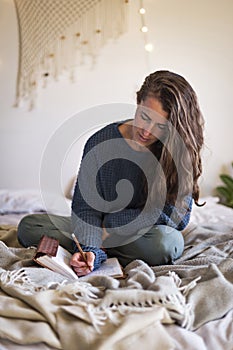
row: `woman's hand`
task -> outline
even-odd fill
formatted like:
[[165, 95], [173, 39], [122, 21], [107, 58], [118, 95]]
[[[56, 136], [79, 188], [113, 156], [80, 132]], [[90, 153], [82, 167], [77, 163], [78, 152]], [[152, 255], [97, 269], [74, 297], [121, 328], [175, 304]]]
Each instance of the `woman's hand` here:
[[85, 256], [86, 256], [87, 262], [84, 261], [82, 256], [81, 253], [78, 252], [73, 255], [70, 261], [70, 264], [75, 272], [78, 276], [82, 276], [86, 275], [92, 271], [94, 267], [95, 254], [92, 252], [84, 252]]

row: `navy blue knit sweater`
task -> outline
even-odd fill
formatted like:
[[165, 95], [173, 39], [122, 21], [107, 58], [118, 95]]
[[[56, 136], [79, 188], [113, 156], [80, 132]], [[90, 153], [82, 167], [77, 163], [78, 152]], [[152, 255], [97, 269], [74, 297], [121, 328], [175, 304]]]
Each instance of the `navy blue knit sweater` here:
[[[169, 204], [165, 204], [162, 208], [154, 207], [149, 210], [144, 210], [147, 197], [147, 193], [142, 188], [145, 183], [145, 176], [148, 181], [147, 171], [150, 168], [151, 156], [150, 152], [142, 152], [133, 150], [122, 136], [118, 128], [124, 121], [110, 124], [91, 136], [85, 145], [81, 164], [75, 188], [72, 204], [72, 224], [74, 232], [77, 236], [81, 244], [84, 251], [92, 251], [96, 255], [94, 268], [97, 268], [107, 257], [104, 251], [100, 248], [103, 244], [102, 240], [103, 226], [106, 228], [107, 232], [114, 236], [118, 235], [127, 237], [135, 235], [140, 230], [155, 224], [161, 224], [170, 226], [179, 230], [183, 230], [189, 222], [190, 214], [192, 206], [192, 196], [185, 197], [186, 208], [177, 208]], [[155, 172], [152, 177], [156, 176]]]

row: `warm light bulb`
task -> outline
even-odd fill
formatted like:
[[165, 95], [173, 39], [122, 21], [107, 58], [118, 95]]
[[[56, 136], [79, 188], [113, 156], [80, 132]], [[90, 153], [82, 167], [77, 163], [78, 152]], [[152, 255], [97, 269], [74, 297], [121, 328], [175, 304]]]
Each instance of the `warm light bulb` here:
[[154, 48], [152, 43], [147, 43], [145, 46], [145, 50], [149, 52], [152, 52]]
[[148, 32], [148, 27], [147, 26], [143, 26], [141, 29], [142, 32], [144, 33]]
[[144, 8], [140, 8], [139, 11], [140, 14], [145, 14], [145, 12], [146, 12]]

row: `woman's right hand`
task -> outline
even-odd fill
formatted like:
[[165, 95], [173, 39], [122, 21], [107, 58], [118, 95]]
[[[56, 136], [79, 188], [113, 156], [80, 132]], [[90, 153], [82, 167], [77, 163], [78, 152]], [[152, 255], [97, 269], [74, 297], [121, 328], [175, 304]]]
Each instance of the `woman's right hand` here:
[[81, 253], [78, 252], [74, 254], [73, 255], [70, 261], [70, 264], [73, 269], [78, 276], [82, 276], [86, 275], [91, 272], [94, 268], [94, 266], [95, 254], [92, 252], [84, 252], [87, 262], [85, 261], [84, 260], [81, 254]]

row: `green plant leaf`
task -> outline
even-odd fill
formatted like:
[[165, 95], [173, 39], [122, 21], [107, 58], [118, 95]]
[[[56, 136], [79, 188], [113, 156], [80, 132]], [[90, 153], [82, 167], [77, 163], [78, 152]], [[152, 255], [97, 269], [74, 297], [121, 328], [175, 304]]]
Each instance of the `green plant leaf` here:
[[226, 185], [230, 192], [231, 190], [232, 192], [232, 196], [233, 194], [233, 178], [231, 178], [231, 176], [225, 174], [221, 174], [220, 177], [221, 179]]
[[222, 186], [218, 186], [217, 188], [216, 186], [216, 189], [220, 195], [224, 197], [224, 199], [225, 197], [227, 201], [230, 201], [231, 199], [231, 195], [226, 187]]

